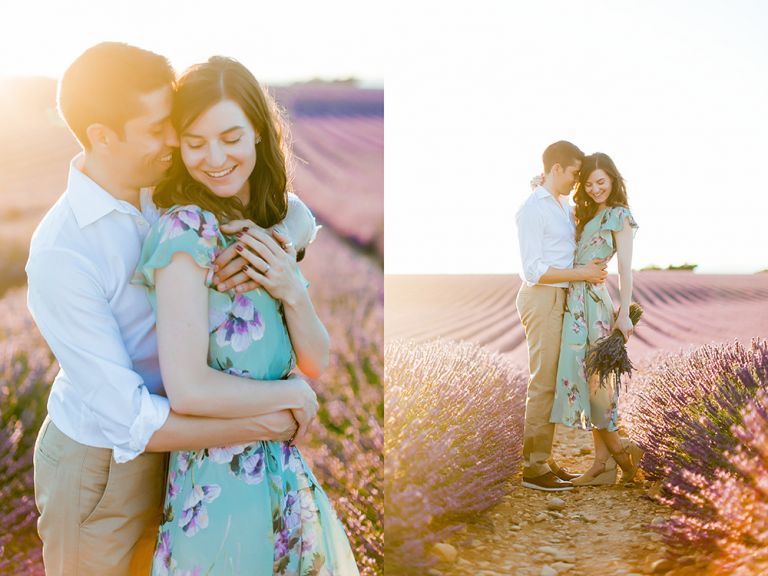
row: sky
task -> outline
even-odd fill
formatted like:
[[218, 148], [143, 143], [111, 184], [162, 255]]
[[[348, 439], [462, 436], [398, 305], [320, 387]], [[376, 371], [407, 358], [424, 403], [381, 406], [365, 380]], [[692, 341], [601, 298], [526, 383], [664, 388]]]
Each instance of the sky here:
[[546, 145], [561, 139], [571, 140], [587, 153], [599, 151], [610, 154], [626, 181], [630, 207], [640, 227], [635, 238], [633, 268], [698, 263], [697, 273], [749, 273], [768, 268], [768, 26], [768, 3], [758, 1], [542, 0], [535, 2], [483, 1], [470, 4], [455, 2], [396, 5], [391, 21], [396, 22], [387, 54], [386, 89], [385, 273], [513, 273], [521, 269], [514, 214], [529, 193], [529, 179], [541, 171], [541, 155]]
[[165, 55], [179, 71], [216, 53], [236, 57], [252, 70], [260, 80], [275, 84], [318, 77], [326, 79], [357, 77], [367, 85], [381, 87], [383, 83], [383, 58], [385, 46], [374, 25], [383, 18], [384, 4], [338, 0], [291, 0], [287, 2], [236, 0], [132, 0], [128, 1], [106, 0], [28, 0], [12, 2], [3, 0], [0, 6], [0, 76], [47, 76], [57, 78], [74, 58], [91, 45], [107, 40], [127, 42]]

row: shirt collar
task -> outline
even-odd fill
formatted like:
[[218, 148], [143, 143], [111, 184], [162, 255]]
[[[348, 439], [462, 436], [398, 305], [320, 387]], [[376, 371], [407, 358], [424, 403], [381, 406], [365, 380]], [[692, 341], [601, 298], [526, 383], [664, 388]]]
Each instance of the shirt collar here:
[[83, 159], [83, 154], [79, 153], [70, 163], [67, 190], [69, 201], [79, 226], [83, 228], [114, 211], [134, 216], [140, 215], [139, 211], [129, 203], [118, 199], [110, 194], [89, 177], [83, 173], [79, 167]]

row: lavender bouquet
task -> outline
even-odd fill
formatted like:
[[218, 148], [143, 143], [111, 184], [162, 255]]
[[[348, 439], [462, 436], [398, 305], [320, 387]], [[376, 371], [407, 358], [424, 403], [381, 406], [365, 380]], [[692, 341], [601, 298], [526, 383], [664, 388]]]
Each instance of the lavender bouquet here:
[[[587, 355], [585, 366], [586, 373], [588, 377], [595, 375], [599, 376], [601, 387], [605, 386], [609, 378], [613, 377], [617, 386], [623, 374], [631, 375], [634, 368], [626, 350], [626, 343], [623, 333], [618, 329], [614, 329], [610, 335], [599, 340], [591, 349]], [[642, 307], [636, 303], [631, 303], [629, 311], [629, 315], [634, 327], [638, 323], [643, 313]]]

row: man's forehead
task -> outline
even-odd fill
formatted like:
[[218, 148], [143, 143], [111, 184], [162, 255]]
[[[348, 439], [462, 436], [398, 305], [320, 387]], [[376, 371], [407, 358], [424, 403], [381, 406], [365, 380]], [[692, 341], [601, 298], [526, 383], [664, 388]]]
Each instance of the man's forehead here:
[[138, 94], [136, 98], [135, 112], [132, 119], [141, 119], [152, 123], [162, 121], [170, 115], [173, 101], [173, 94], [171, 86], [168, 85], [149, 92]]

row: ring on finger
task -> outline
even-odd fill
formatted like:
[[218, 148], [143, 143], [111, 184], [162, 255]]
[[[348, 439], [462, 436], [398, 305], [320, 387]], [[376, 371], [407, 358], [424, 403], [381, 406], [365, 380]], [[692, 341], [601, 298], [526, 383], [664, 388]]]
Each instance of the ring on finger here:
[[293, 242], [289, 242], [291, 241], [284, 243], [283, 248], [286, 250], [293, 246]]
[[269, 264], [266, 264], [266, 267], [262, 270], [262, 274], [265, 275], [267, 274], [271, 267]]

